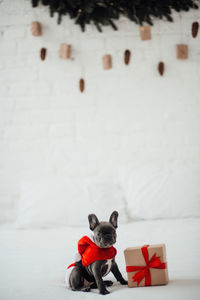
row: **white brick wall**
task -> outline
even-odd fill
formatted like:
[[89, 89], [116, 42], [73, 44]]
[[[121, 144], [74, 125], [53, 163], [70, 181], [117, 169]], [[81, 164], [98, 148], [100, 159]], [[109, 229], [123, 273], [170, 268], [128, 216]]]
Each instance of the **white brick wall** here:
[[[33, 10], [29, 0], [2, 0], [0, 4], [0, 199], [1, 205], [7, 213], [0, 216], [11, 220], [15, 218], [16, 202], [19, 196], [19, 185], [24, 179], [55, 174], [71, 176], [99, 176], [105, 178], [117, 178], [125, 170], [152, 162], [157, 164], [175, 161], [187, 161], [200, 162], [200, 98], [199, 94], [200, 72], [200, 35], [195, 40], [191, 36], [191, 24], [194, 19], [200, 21], [199, 12], [182, 13], [182, 39], [180, 32], [180, 16], [174, 13], [175, 23], [161, 22], [157, 21], [152, 29], [152, 41], [140, 41], [138, 26], [123, 19], [118, 22], [119, 31], [115, 32], [110, 28], [105, 28], [101, 35], [94, 26], [87, 27], [86, 33], [82, 33], [72, 20], [65, 18], [60, 26], [56, 26], [56, 18], [50, 18], [46, 7], [41, 7]], [[58, 55], [59, 47], [61, 42], [71, 43], [73, 48], [73, 60], [61, 60]], [[175, 45], [182, 42], [189, 44], [189, 59], [185, 61], [177, 61]], [[30, 25], [35, 19], [43, 24], [43, 36], [33, 37], [30, 31]], [[113, 69], [108, 71], [102, 69], [102, 56], [109, 52], [113, 57]], [[123, 64], [123, 51], [128, 48], [132, 53], [131, 62], [128, 67]], [[157, 73], [157, 64], [162, 59], [166, 65], [166, 71], [163, 78]], [[86, 80], [86, 90], [82, 95], [78, 89], [78, 80], [82, 77]], [[42, 62], [39, 58], [40, 47], [47, 47], [47, 59]]]

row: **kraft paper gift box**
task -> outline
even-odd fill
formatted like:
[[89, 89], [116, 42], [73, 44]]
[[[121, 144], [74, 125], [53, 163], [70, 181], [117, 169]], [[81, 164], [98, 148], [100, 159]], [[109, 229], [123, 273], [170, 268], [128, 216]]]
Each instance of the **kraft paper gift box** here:
[[107, 70], [112, 68], [112, 56], [108, 54], [104, 55], [102, 58], [103, 67], [106, 71]]
[[184, 44], [178, 44], [176, 47], [177, 51], [176, 49], [177, 53], [177, 58], [180, 59], [187, 59], [188, 57], [188, 45]]
[[149, 26], [140, 26], [140, 34], [141, 40], [151, 40], [151, 27]]
[[163, 285], [167, 284], [169, 280], [168, 277], [168, 272], [166, 258], [166, 251], [165, 244], [157, 244], [155, 245], [147, 245], [140, 247], [130, 247], [124, 250], [125, 259], [126, 263], [126, 267], [128, 278], [128, 286], [131, 287], [143, 286], [158, 285]]
[[38, 21], [34, 21], [33, 23], [32, 21], [31, 27], [32, 35], [35, 36], [41, 36], [42, 34], [42, 26]]
[[71, 57], [72, 49], [71, 45], [65, 44], [64, 43], [60, 45], [60, 58], [67, 59], [69, 59]]

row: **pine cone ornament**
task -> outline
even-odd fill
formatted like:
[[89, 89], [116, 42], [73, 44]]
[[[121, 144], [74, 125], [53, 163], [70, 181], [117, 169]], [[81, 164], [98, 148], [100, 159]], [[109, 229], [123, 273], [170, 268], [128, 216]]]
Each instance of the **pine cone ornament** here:
[[85, 87], [85, 83], [83, 78], [82, 77], [79, 81], [79, 88], [81, 93], [84, 91]]
[[46, 56], [46, 52], [47, 52], [46, 48], [41, 48], [40, 53], [40, 57], [42, 61], [45, 60]]
[[164, 68], [165, 68], [164, 62], [159, 62], [158, 65], [158, 71], [161, 76], [163, 76], [164, 72]]
[[199, 23], [197, 22], [193, 22], [192, 25], [192, 37], [195, 38], [197, 37], [199, 28]]
[[127, 66], [129, 64], [130, 60], [131, 54], [130, 50], [126, 49], [128, 50], [125, 50], [124, 55], [124, 62]]

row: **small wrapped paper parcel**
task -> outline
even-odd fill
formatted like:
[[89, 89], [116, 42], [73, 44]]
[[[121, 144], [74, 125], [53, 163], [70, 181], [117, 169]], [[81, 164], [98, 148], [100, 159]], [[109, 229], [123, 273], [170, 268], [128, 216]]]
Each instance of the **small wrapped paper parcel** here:
[[154, 245], [145, 245], [141, 247], [130, 247], [124, 250], [125, 259], [126, 263], [126, 269], [128, 277], [128, 286], [131, 287], [143, 286], [160, 285], [165, 285], [169, 282], [168, 276], [168, 272], [166, 258], [166, 251], [165, 244], [158, 244]]

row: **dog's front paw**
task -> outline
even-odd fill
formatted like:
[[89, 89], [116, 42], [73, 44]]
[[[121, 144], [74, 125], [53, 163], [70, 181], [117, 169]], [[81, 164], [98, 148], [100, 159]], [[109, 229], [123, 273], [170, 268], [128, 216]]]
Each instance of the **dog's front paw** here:
[[104, 289], [100, 291], [100, 294], [105, 295], [111, 293], [106, 289]]
[[121, 285], [127, 285], [128, 283], [128, 281], [127, 281], [124, 279], [120, 281]]
[[82, 289], [83, 292], [90, 292], [91, 288], [88, 286], [84, 287]]

